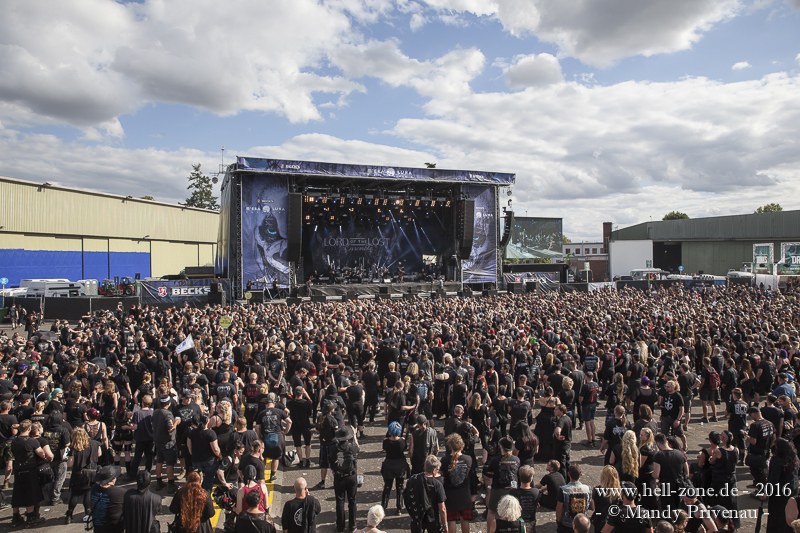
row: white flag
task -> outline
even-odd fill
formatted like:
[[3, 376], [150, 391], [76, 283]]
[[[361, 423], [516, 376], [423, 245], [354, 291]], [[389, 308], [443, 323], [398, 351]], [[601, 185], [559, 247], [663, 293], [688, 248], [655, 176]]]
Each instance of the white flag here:
[[191, 334], [189, 334], [184, 341], [179, 344], [176, 349], [176, 353], [180, 354], [184, 351], [194, 348], [194, 343]]

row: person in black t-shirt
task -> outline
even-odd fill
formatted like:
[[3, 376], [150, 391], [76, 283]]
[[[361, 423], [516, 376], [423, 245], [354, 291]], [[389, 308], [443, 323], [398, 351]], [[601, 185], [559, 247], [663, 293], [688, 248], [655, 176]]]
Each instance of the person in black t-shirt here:
[[212, 429], [206, 428], [207, 418], [205, 415], [201, 415], [198, 426], [190, 431], [187, 438], [187, 449], [192, 458], [193, 467], [199, 470], [203, 473], [203, 479], [202, 483], [204, 489], [210, 490], [215, 477], [218, 463], [222, 458], [217, 435]]
[[316, 517], [321, 511], [321, 506], [319, 501], [313, 496], [309, 494], [305, 478], [300, 477], [295, 480], [294, 486], [295, 498], [285, 502], [281, 516], [281, 522], [282, 528], [285, 533], [316, 533]]
[[572, 433], [572, 423], [570, 418], [567, 414], [567, 407], [563, 404], [558, 404], [555, 409], [557, 420], [555, 425], [553, 437], [555, 442], [554, 449], [555, 458], [561, 463], [561, 471], [562, 475], [566, 473], [569, 467], [570, 460]]
[[767, 481], [768, 469], [768, 460], [771, 447], [775, 440], [776, 433], [775, 428], [771, 422], [763, 418], [761, 412], [758, 407], [753, 406], [748, 409], [748, 414], [753, 422], [751, 424], [748, 431], [748, 451], [745, 463], [749, 466], [755, 484], [764, 483]]
[[295, 387], [293, 393], [293, 398], [287, 402], [287, 407], [292, 421], [291, 432], [295, 449], [300, 462], [299, 467], [310, 467], [311, 439], [311, 418], [313, 407], [311, 401], [303, 396], [305, 391], [302, 387]]
[[637, 512], [637, 505], [635, 501], [638, 491], [635, 484], [626, 481], [621, 484], [622, 502], [618, 512], [613, 515], [609, 515], [605, 526], [602, 530], [602, 533], [649, 533], [653, 532], [651, 519], [647, 518], [641, 513]]
[[681, 422], [685, 412], [683, 398], [679, 391], [679, 387], [676, 381], [672, 380], [665, 383], [665, 394], [662, 400], [662, 409], [661, 430], [666, 436], [673, 435], [680, 438], [685, 442], [685, 436], [682, 427]]
[[371, 361], [367, 364], [367, 368], [362, 377], [362, 381], [365, 393], [365, 410], [369, 415], [369, 419], [370, 423], [373, 423], [377, 411], [379, 399], [379, 385], [380, 381], [377, 373], [375, 370], [375, 363]]

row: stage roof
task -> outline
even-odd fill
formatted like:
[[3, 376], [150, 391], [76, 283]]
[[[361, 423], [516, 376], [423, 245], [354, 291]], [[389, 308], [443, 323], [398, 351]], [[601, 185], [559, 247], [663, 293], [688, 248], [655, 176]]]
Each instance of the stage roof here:
[[237, 162], [232, 170], [242, 172], [300, 175], [347, 179], [357, 178], [402, 181], [431, 181], [441, 183], [457, 183], [488, 184], [498, 186], [509, 186], [515, 183], [515, 174], [482, 171], [380, 166], [287, 160], [241, 157], [237, 157]]

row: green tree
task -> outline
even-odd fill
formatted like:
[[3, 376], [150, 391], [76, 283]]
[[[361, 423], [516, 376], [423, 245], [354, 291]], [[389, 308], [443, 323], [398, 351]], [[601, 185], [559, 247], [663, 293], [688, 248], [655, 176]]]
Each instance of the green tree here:
[[689, 219], [688, 215], [682, 212], [676, 211], [671, 211], [664, 216], [662, 220], [674, 220]]
[[213, 194], [213, 186], [211, 178], [202, 173], [201, 168], [201, 164], [192, 165], [193, 170], [188, 177], [189, 183], [187, 187], [191, 192], [184, 205], [192, 207], [215, 210], [219, 210], [219, 205], [216, 198]]
[[567, 236], [562, 234], [562, 244], [566, 245], [567, 244], [572, 244], [572, 240]]
[[772, 213], [784, 211], [781, 205], [777, 203], [770, 203], [762, 206], [756, 209], [755, 212], [756, 214], [765, 213]]

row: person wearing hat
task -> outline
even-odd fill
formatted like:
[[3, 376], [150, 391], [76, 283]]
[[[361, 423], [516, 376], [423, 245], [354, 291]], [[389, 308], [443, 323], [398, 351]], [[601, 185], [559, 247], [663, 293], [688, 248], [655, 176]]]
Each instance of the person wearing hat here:
[[137, 472], [136, 486], [125, 493], [123, 500], [123, 524], [125, 533], [150, 533], [154, 531], [160, 531], [160, 524], [156, 517], [160, 511], [163, 498], [150, 490], [151, 478], [150, 473], [145, 471]]
[[358, 486], [357, 477], [357, 459], [360, 448], [355, 440], [352, 426], [344, 425], [335, 432], [335, 443], [328, 450], [329, 456], [328, 461], [334, 473], [334, 490], [336, 497], [336, 520], [337, 532], [342, 533], [345, 529], [345, 500], [347, 500], [348, 508], [348, 531], [355, 530], [356, 502], [356, 495]]
[[95, 482], [91, 495], [92, 518], [95, 533], [116, 533], [121, 530], [125, 491], [122, 487], [115, 486], [117, 479], [120, 475], [120, 469], [115, 466], [104, 466], [97, 471]]
[[602, 533], [612, 533], [616, 532], [635, 533], [651, 533], [653, 529], [652, 521], [643, 513], [637, 512], [637, 505], [635, 501], [638, 493], [638, 490], [635, 484], [629, 481], [623, 481], [621, 485], [622, 504], [616, 513], [608, 513], [606, 524], [602, 530]]

